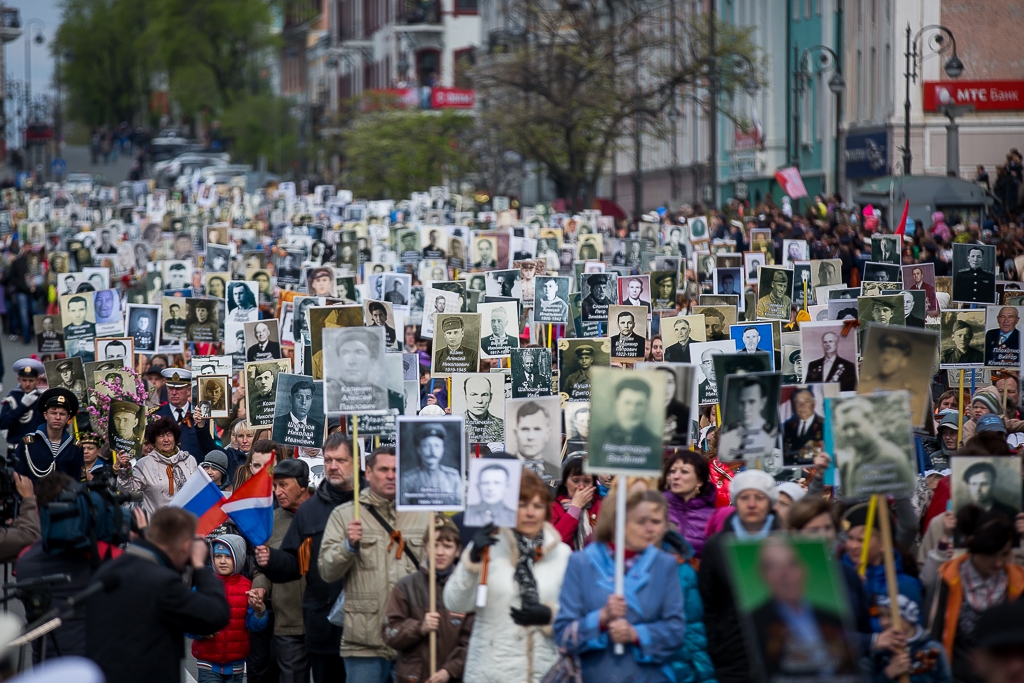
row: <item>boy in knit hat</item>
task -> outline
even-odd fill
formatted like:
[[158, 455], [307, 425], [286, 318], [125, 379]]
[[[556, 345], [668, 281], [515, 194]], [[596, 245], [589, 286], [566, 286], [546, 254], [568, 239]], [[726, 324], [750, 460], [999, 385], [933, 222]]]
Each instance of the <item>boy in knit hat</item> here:
[[[996, 388], [990, 386], [978, 390], [973, 397], [970, 409], [967, 414], [972, 418], [964, 423], [962, 443], [965, 443], [976, 434], [978, 421], [983, 415], [992, 414], [1002, 417], [1004, 413], [1001, 393]], [[1011, 434], [1024, 432], [1024, 421], [1016, 419], [1005, 419], [1006, 433]]]
[[[903, 674], [909, 674], [912, 683], [952, 683], [952, 674], [948, 659], [941, 643], [931, 638], [929, 633], [920, 626], [920, 594], [905, 595], [901, 593], [898, 598], [902, 632], [906, 639], [906, 648], [896, 654], [887, 649], [876, 649], [870, 658], [872, 683], [886, 683], [898, 681]], [[880, 626], [886, 630], [893, 626], [891, 602], [887, 596], [879, 596], [875, 602]]]
[[205, 470], [212, 480], [222, 492], [230, 493], [232, 488], [231, 483], [228, 477], [228, 466], [229, 461], [226, 452], [219, 450], [214, 450], [207, 453], [203, 461], [200, 466]]
[[239, 535], [225, 534], [212, 541], [212, 566], [217, 577], [222, 581], [231, 611], [231, 617], [227, 627], [212, 636], [194, 640], [191, 651], [197, 662], [198, 672], [198, 683], [243, 683], [246, 658], [249, 652], [249, 633], [264, 630], [268, 624], [268, 614], [261, 598], [251, 590], [251, 581], [240, 574], [246, 551], [246, 541]]

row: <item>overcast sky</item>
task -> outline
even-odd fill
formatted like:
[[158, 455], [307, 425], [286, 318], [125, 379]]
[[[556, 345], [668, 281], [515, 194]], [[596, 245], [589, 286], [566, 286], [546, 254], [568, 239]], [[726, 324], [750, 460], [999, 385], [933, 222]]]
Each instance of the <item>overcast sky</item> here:
[[[36, 94], [52, 90], [53, 62], [50, 53], [50, 43], [54, 36], [59, 25], [61, 13], [59, 0], [2, 0], [5, 7], [17, 7], [20, 11], [23, 36], [4, 45], [5, 55], [5, 67], [8, 77], [20, 81], [25, 80], [25, 41], [41, 30], [46, 40], [42, 45], [31, 42], [31, 71], [32, 93]], [[31, 36], [29, 30], [28, 23], [30, 19], [41, 19], [44, 26], [35, 21], [31, 27]]]

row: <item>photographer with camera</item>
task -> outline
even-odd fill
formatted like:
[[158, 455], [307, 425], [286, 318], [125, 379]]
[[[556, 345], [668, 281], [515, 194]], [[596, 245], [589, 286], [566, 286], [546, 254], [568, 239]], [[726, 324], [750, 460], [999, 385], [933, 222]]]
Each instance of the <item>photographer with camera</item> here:
[[68, 425], [78, 412], [79, 406], [78, 398], [69, 390], [62, 388], [50, 388], [41, 395], [38, 402], [41, 406], [44, 422], [35, 432], [24, 437], [15, 452], [16, 471], [34, 482], [54, 471], [64, 472], [75, 481], [83, 480], [84, 458], [82, 449], [67, 430]]
[[[9, 475], [13, 478], [14, 488], [21, 500], [17, 515], [12, 522], [0, 527], [0, 564], [10, 562], [16, 558], [22, 550], [40, 538], [40, 522], [33, 484], [31, 480], [12, 471]], [[4, 521], [9, 518], [6, 513], [13, 513], [14, 501], [12, 496], [8, 496], [0, 503]], [[3, 477], [9, 476], [3, 473]]]
[[18, 378], [18, 385], [0, 404], [0, 430], [7, 430], [8, 452], [13, 452], [25, 436], [32, 433], [44, 422], [38, 400], [41, 393], [37, 387], [38, 377], [44, 373], [44, 365], [31, 357], [15, 361], [13, 368]]

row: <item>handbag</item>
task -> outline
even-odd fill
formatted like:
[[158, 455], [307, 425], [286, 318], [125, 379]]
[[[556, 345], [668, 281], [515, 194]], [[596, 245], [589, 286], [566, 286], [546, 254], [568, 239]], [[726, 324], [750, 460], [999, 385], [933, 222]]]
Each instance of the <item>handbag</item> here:
[[574, 620], [564, 632], [558, 649], [560, 658], [541, 680], [541, 683], [583, 683], [581, 664], [578, 656], [570, 653], [570, 646], [574, 649], [578, 641], [578, 620]]

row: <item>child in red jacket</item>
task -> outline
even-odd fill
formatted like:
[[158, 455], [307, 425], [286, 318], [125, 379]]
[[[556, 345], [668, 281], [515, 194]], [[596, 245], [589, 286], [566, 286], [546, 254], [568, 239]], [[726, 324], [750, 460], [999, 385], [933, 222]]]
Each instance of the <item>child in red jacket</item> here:
[[194, 641], [192, 645], [192, 653], [198, 664], [198, 683], [243, 683], [245, 660], [249, 652], [249, 631], [257, 632], [266, 629], [269, 619], [263, 601], [251, 591], [251, 580], [239, 574], [245, 558], [246, 544], [244, 539], [238, 535], [226, 534], [215, 539], [212, 544], [212, 563], [215, 573], [223, 583], [227, 599], [231, 609], [231, 618], [227, 627], [212, 636]]

